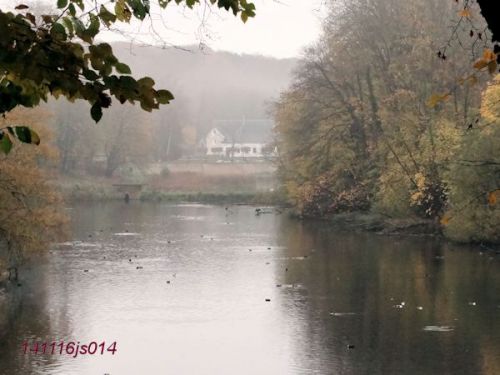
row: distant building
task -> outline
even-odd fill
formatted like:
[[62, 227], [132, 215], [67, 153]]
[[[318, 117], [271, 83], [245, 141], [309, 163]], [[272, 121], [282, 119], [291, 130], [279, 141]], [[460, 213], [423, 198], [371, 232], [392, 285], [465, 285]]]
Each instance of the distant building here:
[[276, 156], [277, 152], [272, 139], [272, 132], [273, 122], [270, 120], [247, 120], [246, 119], [233, 121], [229, 120], [224, 120], [214, 121], [214, 127], [206, 134], [204, 145], [206, 149], [206, 155], [210, 157], [226, 158], [230, 159], [241, 158], [268, 158]]

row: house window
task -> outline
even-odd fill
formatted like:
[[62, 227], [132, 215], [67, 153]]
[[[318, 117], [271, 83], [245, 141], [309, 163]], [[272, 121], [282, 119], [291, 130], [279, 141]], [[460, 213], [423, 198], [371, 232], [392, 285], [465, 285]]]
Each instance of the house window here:
[[211, 152], [214, 153], [221, 153], [223, 151], [222, 147], [213, 147], [215, 148], [211, 148]]
[[254, 147], [253, 149], [253, 153], [257, 153], [257, 149]]
[[243, 153], [249, 153], [251, 149], [250, 147], [242, 147], [241, 150]]

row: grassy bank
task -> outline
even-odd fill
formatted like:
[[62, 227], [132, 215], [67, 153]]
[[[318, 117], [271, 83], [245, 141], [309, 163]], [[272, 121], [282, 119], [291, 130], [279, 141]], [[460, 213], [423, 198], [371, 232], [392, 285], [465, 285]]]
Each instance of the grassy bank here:
[[230, 193], [194, 192], [173, 192], [151, 191], [146, 191], [141, 194], [140, 199], [142, 201], [178, 202], [187, 202], [213, 204], [250, 204], [273, 205], [282, 205], [284, 201], [278, 192], [234, 192]]
[[[282, 194], [277, 191], [271, 191], [245, 190], [243, 186], [238, 185], [239, 188], [235, 188], [235, 184], [212, 184], [214, 185], [193, 184], [191, 188], [183, 187], [183, 189], [174, 190], [169, 186], [164, 186], [157, 183], [153, 184], [146, 184], [141, 192], [131, 197], [133, 199], [143, 201], [168, 202], [191, 202], [213, 204], [246, 204], [285, 205], [285, 200]], [[82, 177], [67, 177], [53, 181], [53, 183], [63, 194], [67, 201], [97, 201], [120, 200], [124, 200], [124, 193], [117, 190], [113, 185], [116, 181], [112, 179], [80, 176]]]

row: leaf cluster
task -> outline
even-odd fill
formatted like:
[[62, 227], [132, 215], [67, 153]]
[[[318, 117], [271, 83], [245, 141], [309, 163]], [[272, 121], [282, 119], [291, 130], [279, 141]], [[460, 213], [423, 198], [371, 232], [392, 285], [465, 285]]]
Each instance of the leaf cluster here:
[[[82, 0], [57, 0], [57, 14], [43, 14], [37, 17], [26, 4], [18, 5], [13, 12], [0, 11], [0, 115], [4, 115], [18, 106], [31, 107], [37, 106], [41, 101], [47, 101], [48, 96], [64, 97], [71, 101], [84, 100], [91, 104], [90, 116], [97, 122], [101, 119], [103, 109], [109, 108], [115, 99], [120, 103], [138, 103], [142, 109], [149, 112], [171, 102], [175, 98], [169, 90], [155, 88], [155, 80], [149, 77], [136, 78], [131, 75], [131, 69], [114, 55], [112, 48], [109, 44], [96, 42], [96, 36], [104, 29], [112, 27], [116, 23], [128, 23], [133, 19], [143, 20], [150, 15], [150, 0], [117, 0], [107, 5], [96, 2], [90, 5]], [[211, 4], [240, 16], [243, 21], [255, 15], [255, 5], [247, 0], [210, 0]], [[158, 0], [158, 4], [162, 9], [172, 3], [193, 8], [201, 0]]]

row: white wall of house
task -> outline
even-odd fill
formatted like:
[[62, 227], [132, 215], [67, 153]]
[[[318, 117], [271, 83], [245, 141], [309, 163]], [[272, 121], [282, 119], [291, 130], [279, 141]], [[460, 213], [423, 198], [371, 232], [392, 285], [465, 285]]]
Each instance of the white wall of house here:
[[218, 155], [218, 153], [211, 153], [211, 149], [220, 147], [223, 144], [225, 137], [218, 129], [214, 128], [207, 134], [206, 139], [207, 155]]
[[250, 158], [260, 158], [264, 156], [262, 150], [265, 144], [257, 143], [237, 143], [233, 144], [224, 142], [225, 138], [223, 134], [218, 129], [214, 128], [207, 134], [206, 138], [207, 156], [217, 156], [224, 157], [228, 156]]
[[223, 156], [244, 157], [254, 157], [256, 158], [263, 157], [262, 149], [263, 145], [261, 144], [246, 143], [240, 144], [228, 144], [224, 143], [222, 144], [214, 144], [213, 147], [207, 148], [207, 155], [212, 156], [218, 156], [225, 157]]

